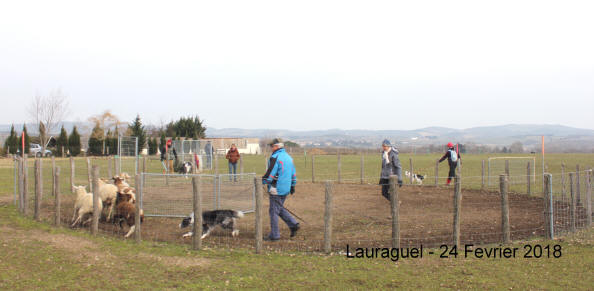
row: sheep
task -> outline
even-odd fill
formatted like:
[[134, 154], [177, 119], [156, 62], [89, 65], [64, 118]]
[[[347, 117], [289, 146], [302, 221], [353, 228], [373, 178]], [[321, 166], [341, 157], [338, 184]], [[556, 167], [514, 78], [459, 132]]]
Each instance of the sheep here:
[[[93, 211], [93, 193], [87, 193], [85, 186], [72, 186], [73, 190], [76, 194], [76, 199], [74, 207], [74, 212], [71, 227], [75, 227], [78, 224], [84, 225], [92, 219], [90, 218], [83, 222], [84, 216], [91, 215], [92, 217]], [[100, 213], [103, 207], [101, 203], [98, 203], [98, 209]]]
[[[118, 222], [121, 229], [123, 228], [122, 223], [125, 221], [130, 228], [128, 232], [125, 236], [127, 239], [135, 230], [135, 220], [136, 210], [135, 206], [132, 202], [132, 194], [128, 193], [124, 193], [118, 192], [116, 200], [116, 214], [115, 212], [113, 223]], [[142, 224], [144, 217], [142, 209], [140, 211], [140, 220]]]
[[[113, 212], [114, 212], [116, 196], [118, 191], [122, 191], [127, 188], [134, 189], [129, 187], [128, 183], [125, 182], [125, 178], [129, 178], [130, 177], [127, 173], [123, 173], [118, 176], [117, 175], [112, 178], [115, 184], [110, 184], [103, 180], [99, 178], [98, 185], [98, 193], [105, 207], [108, 207], [107, 219], [108, 221], [112, 219]], [[133, 191], [132, 195], [133, 199], [133, 204], [136, 200], [135, 198], [135, 194]], [[129, 191], [123, 191], [127, 193]]]

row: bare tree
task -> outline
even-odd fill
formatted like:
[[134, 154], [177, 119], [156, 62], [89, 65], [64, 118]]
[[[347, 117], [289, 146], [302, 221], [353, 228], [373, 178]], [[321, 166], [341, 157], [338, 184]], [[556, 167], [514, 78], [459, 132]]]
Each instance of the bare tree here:
[[52, 133], [63, 120], [63, 119], [69, 111], [68, 96], [60, 90], [62, 89], [57, 89], [52, 91], [46, 96], [36, 95], [29, 105], [28, 109], [30, 116], [35, 122], [35, 124], [39, 125], [40, 133], [40, 141], [44, 153], [46, 149], [47, 139], [46, 135]]
[[100, 133], [101, 136], [92, 136], [102, 140], [102, 153], [105, 154], [105, 149], [106, 137], [107, 129], [110, 129], [114, 127], [119, 126], [126, 123], [121, 122], [116, 115], [112, 114], [110, 110], [107, 110], [102, 113], [89, 118], [89, 121], [93, 123], [97, 126], [103, 129]]

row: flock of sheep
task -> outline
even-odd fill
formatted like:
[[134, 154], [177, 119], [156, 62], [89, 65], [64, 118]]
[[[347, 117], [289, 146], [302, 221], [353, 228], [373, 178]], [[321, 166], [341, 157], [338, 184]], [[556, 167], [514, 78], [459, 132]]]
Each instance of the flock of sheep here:
[[[100, 213], [107, 209], [106, 220], [115, 224], [119, 223], [120, 228], [123, 228], [124, 221], [130, 228], [125, 237], [129, 237], [135, 231], [136, 200], [135, 189], [129, 186], [125, 179], [130, 179], [129, 174], [123, 173], [113, 177], [113, 184], [109, 183], [105, 180], [99, 179], [96, 191], [102, 203], [98, 203], [98, 209]], [[93, 213], [93, 193], [88, 193], [85, 186], [76, 186], [72, 185], [73, 191], [76, 195], [74, 210], [71, 227], [87, 224], [91, 221]], [[140, 212], [141, 222], [144, 218], [142, 209]]]

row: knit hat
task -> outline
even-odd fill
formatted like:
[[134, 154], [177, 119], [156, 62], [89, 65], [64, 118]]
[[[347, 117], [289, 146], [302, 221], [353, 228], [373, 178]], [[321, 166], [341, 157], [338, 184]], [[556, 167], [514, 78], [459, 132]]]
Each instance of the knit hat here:
[[386, 139], [382, 142], [382, 146], [387, 146], [392, 147], [392, 145], [388, 139]]

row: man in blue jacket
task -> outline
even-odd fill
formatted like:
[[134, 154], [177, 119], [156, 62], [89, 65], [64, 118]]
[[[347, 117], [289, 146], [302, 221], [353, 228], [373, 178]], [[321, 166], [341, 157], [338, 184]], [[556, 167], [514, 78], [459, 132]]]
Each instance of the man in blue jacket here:
[[278, 216], [288, 225], [291, 232], [289, 237], [294, 237], [299, 229], [299, 224], [287, 210], [283, 206], [288, 194], [292, 194], [295, 192], [296, 178], [296, 171], [294, 166], [292, 157], [285, 151], [283, 142], [278, 138], [276, 138], [269, 144], [273, 152], [268, 163], [268, 169], [266, 173], [262, 178], [262, 183], [268, 185], [269, 201], [269, 210], [271, 229], [271, 233], [263, 240], [270, 241], [277, 241], [281, 238], [278, 226]]

